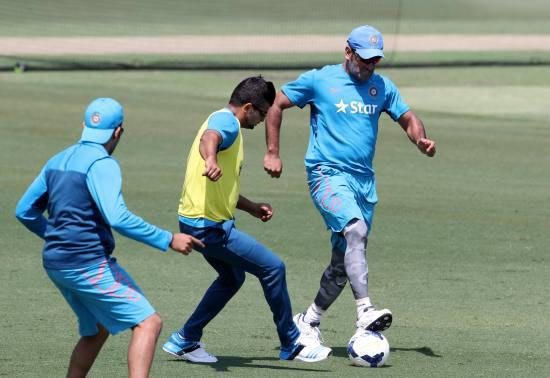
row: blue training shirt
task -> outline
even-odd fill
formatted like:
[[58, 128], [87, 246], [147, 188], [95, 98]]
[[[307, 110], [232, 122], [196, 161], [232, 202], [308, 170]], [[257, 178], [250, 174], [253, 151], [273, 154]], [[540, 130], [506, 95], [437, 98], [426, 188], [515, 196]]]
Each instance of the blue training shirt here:
[[219, 145], [219, 149], [222, 150], [228, 149], [235, 141], [239, 133], [240, 125], [238, 120], [232, 112], [228, 109], [223, 109], [213, 113], [208, 120], [207, 130], [214, 130], [220, 133], [222, 140], [221, 144]]
[[[126, 206], [121, 192], [122, 182], [121, 172], [117, 162], [110, 156], [102, 145], [88, 142], [81, 142], [66, 149], [50, 159], [19, 201], [16, 210], [16, 216], [27, 228], [45, 240], [43, 251], [43, 264], [46, 269], [68, 269], [79, 268], [98, 263], [113, 252], [115, 243], [110, 227], [128, 237], [162, 250], [167, 250], [173, 234], [148, 223], [128, 210]], [[42, 213], [47, 210], [48, 214], [47, 219]]]
[[304, 73], [295, 80], [283, 86], [282, 91], [292, 103], [301, 108], [309, 104], [311, 112], [310, 117], [310, 137], [305, 159], [306, 168], [310, 169], [317, 165], [329, 166], [356, 175], [374, 176], [372, 164], [374, 156], [378, 131], [378, 121], [382, 112], [386, 112], [395, 122], [410, 108], [402, 99], [396, 86], [387, 78], [375, 73], [365, 82], [356, 81], [346, 72], [342, 64], [326, 66], [319, 70], [315, 69]]

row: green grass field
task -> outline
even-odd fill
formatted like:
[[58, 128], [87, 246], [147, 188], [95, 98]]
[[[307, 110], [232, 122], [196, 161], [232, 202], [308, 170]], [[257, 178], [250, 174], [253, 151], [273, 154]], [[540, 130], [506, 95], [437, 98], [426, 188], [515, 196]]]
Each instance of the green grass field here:
[[[550, 3], [546, 0], [531, 0], [520, 2], [513, 0], [347, 0], [336, 2], [329, 0], [230, 0], [193, 1], [189, 0], [106, 0], [58, 0], [54, 1], [32, 0], [19, 0], [0, 4], [0, 37], [26, 37], [32, 39], [24, 43], [40, 43], [31, 38], [42, 37], [147, 37], [185, 35], [246, 35], [250, 36], [273, 35], [295, 35], [298, 40], [301, 35], [315, 34], [347, 36], [352, 28], [367, 23], [376, 27], [386, 35], [443, 34], [482, 34], [515, 35], [549, 34]], [[132, 56], [121, 54], [79, 55], [16, 55], [0, 50], [0, 71], [12, 70], [16, 63], [23, 63], [32, 69], [52, 70], [99, 68], [149, 67], [156, 68], [204, 67], [226, 69], [237, 67], [276, 67], [294, 68], [319, 66], [340, 58], [342, 53], [322, 53], [242, 54], [236, 50], [235, 54], [169, 55]], [[549, 54], [544, 48], [531, 51], [465, 52], [395, 53], [392, 45], [386, 43], [386, 62], [393, 64], [429, 64], [509, 62], [534, 63], [543, 62], [548, 66]]]
[[[332, 376], [445, 377], [458, 376], [529, 377], [547, 376], [550, 366], [550, 295], [548, 291], [550, 228], [548, 209], [550, 138], [546, 103], [550, 95], [550, 67], [383, 70], [400, 87], [402, 94], [424, 120], [430, 136], [438, 142], [439, 153], [433, 160], [420, 155], [390, 118], [383, 116], [375, 164], [380, 200], [369, 245], [370, 293], [375, 303], [393, 309], [395, 324], [386, 333], [392, 349], [387, 367], [375, 371], [351, 367], [344, 349], [354, 330], [355, 310], [351, 292], [347, 288], [329, 312], [322, 326], [325, 340], [334, 350], [334, 356], [319, 365], [278, 361], [277, 336], [258, 281], [250, 275], [240, 292], [206, 331], [204, 338], [209, 350], [221, 359], [217, 365], [201, 366], [173, 360], [158, 348], [152, 372], [153, 377], [182, 376], [214, 376], [223, 371], [233, 376]], [[115, 154], [124, 172], [124, 197], [130, 209], [150, 221], [175, 231], [176, 211], [187, 152], [198, 127], [210, 112], [224, 106], [232, 89], [241, 78], [258, 72], [230, 71], [196, 72], [104, 72], [0, 74], [0, 178], [1, 264], [0, 308], [3, 319], [0, 331], [0, 376], [53, 377], [64, 375], [70, 352], [78, 337], [75, 317], [41, 268], [41, 241], [18, 224], [13, 215], [16, 202], [49, 156], [78, 140], [84, 106], [95, 97], [112, 96], [124, 103], [127, 116], [124, 139]], [[245, 164], [242, 176], [242, 193], [252, 199], [270, 201], [275, 209], [275, 218], [266, 225], [239, 212], [237, 225], [276, 251], [286, 261], [288, 284], [295, 312], [302, 310], [311, 303], [330, 255], [327, 233], [307, 194], [302, 159], [308, 136], [308, 111], [290, 110], [285, 115], [282, 144], [284, 171], [281, 180], [270, 179], [262, 170], [264, 130], [245, 131]], [[185, 257], [170, 252], [165, 255], [118, 235], [115, 255], [141, 286], [165, 321], [160, 344], [186, 319], [215, 275], [198, 253]], [[130, 333], [110, 338], [92, 370], [90, 377], [121, 376], [126, 375], [126, 351]], [[262, 72], [279, 85], [296, 77], [297, 71]]]
[[336, 3], [331, 0], [231, 0], [192, 1], [188, 0], [158, 0], [153, 3], [147, 0], [98, 0], [91, 2], [84, 0], [58, 0], [54, 1], [30, 0], [20, 0], [16, 2], [5, 2], [0, 5], [0, 36], [84, 36], [139, 35], [143, 36], [185, 34], [306, 34], [311, 33], [348, 35], [350, 25], [373, 24], [386, 33], [402, 32], [410, 33], [548, 33], [548, 18], [550, 14], [550, 4], [545, 0], [531, 0], [520, 2], [509, 0], [345, 0]]

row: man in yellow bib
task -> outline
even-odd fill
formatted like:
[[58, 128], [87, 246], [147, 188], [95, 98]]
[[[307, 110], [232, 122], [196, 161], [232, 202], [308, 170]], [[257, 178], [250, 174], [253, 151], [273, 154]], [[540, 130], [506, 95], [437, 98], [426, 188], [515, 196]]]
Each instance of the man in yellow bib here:
[[243, 144], [241, 128], [252, 129], [264, 119], [275, 98], [275, 89], [272, 83], [264, 80], [261, 76], [246, 78], [234, 89], [227, 107], [211, 114], [199, 130], [188, 156], [186, 173], [179, 208], [179, 226], [182, 231], [197, 238], [205, 244], [205, 248], [195, 247], [219, 275], [209, 288], [191, 316], [180, 330], [172, 334], [162, 349], [177, 358], [200, 363], [217, 363], [217, 358], [207, 352], [200, 341], [205, 326], [218, 314], [241, 287], [245, 279], [245, 272], [251, 273], [259, 279], [271, 310], [281, 344], [280, 358], [286, 360], [298, 359], [309, 362], [325, 360], [331, 354], [331, 349], [323, 346], [311, 335], [301, 333], [293, 322], [291, 306], [286, 284], [285, 265], [277, 255], [251, 237], [236, 228], [234, 222], [235, 209], [240, 209], [265, 222], [271, 219], [273, 211], [269, 204], [253, 202], [240, 195], [240, 172], [243, 160]]

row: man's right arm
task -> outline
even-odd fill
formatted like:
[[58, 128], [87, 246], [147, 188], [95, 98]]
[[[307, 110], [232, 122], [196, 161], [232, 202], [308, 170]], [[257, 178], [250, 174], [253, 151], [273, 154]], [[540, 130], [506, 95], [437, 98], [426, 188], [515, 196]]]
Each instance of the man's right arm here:
[[215, 130], [210, 130], [206, 129], [200, 139], [199, 151], [201, 155], [205, 162], [205, 169], [202, 175], [213, 181], [217, 181], [221, 177], [223, 173], [221, 169], [217, 163], [217, 158], [218, 146], [221, 144], [222, 140], [221, 134]]
[[264, 157], [264, 169], [271, 177], [278, 178], [282, 172], [282, 163], [279, 152], [280, 140], [280, 130], [282, 122], [282, 114], [284, 110], [294, 106], [294, 105], [284, 93], [281, 90], [277, 95], [273, 104], [270, 108], [266, 117], [266, 142], [267, 150]]

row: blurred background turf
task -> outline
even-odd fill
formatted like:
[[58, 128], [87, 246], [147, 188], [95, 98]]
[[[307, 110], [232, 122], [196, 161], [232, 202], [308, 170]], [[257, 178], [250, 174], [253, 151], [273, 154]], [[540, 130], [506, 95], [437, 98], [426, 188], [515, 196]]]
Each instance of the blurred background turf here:
[[[0, 37], [119, 37], [194, 35], [295, 35], [298, 41], [301, 36], [316, 34], [342, 36], [342, 44], [352, 28], [367, 23], [379, 28], [385, 35], [404, 36], [419, 34], [490, 34], [516, 36], [539, 34], [550, 35], [550, 2], [543, 0], [529, 0], [522, 2], [506, 0], [347, 0], [336, 2], [329, 0], [281, 0], [276, 2], [264, 0], [230, 0], [191, 1], [161, 0], [153, 2], [146, 0], [99, 0], [92, 2], [85, 0], [20, 0], [0, 3]], [[56, 70], [149, 68], [157, 69], [254, 68], [302, 68], [317, 67], [342, 57], [342, 52], [310, 54], [286, 53], [261, 55], [257, 54], [141, 55], [102, 54], [97, 56], [59, 55], [16, 55], [0, 51], [0, 70], [12, 70], [17, 62], [27, 65], [27, 69]], [[387, 54], [384, 64], [400, 66], [414, 64], [430, 65], [499, 64], [550, 64], [548, 50], [540, 47], [529, 51], [482, 51], [477, 53], [447, 52], [416, 53], [394, 52]], [[386, 50], [392, 50], [392, 46], [386, 45]]]
[[522, 2], [506, 0], [347, 0], [336, 2], [329, 0], [280, 0], [275, 2], [266, 0], [213, 0], [197, 2], [193, 1], [159, 0], [152, 2], [145, 0], [97, 0], [93, 2], [82, 0], [20, 0], [16, 2], [3, 2], [0, 6], [0, 35], [5, 36], [139, 36], [192, 34], [196, 35], [261, 34], [349, 34], [350, 25], [360, 25], [368, 21], [388, 33], [465, 33], [528, 34], [549, 32], [550, 4], [544, 0], [529, 0]]

